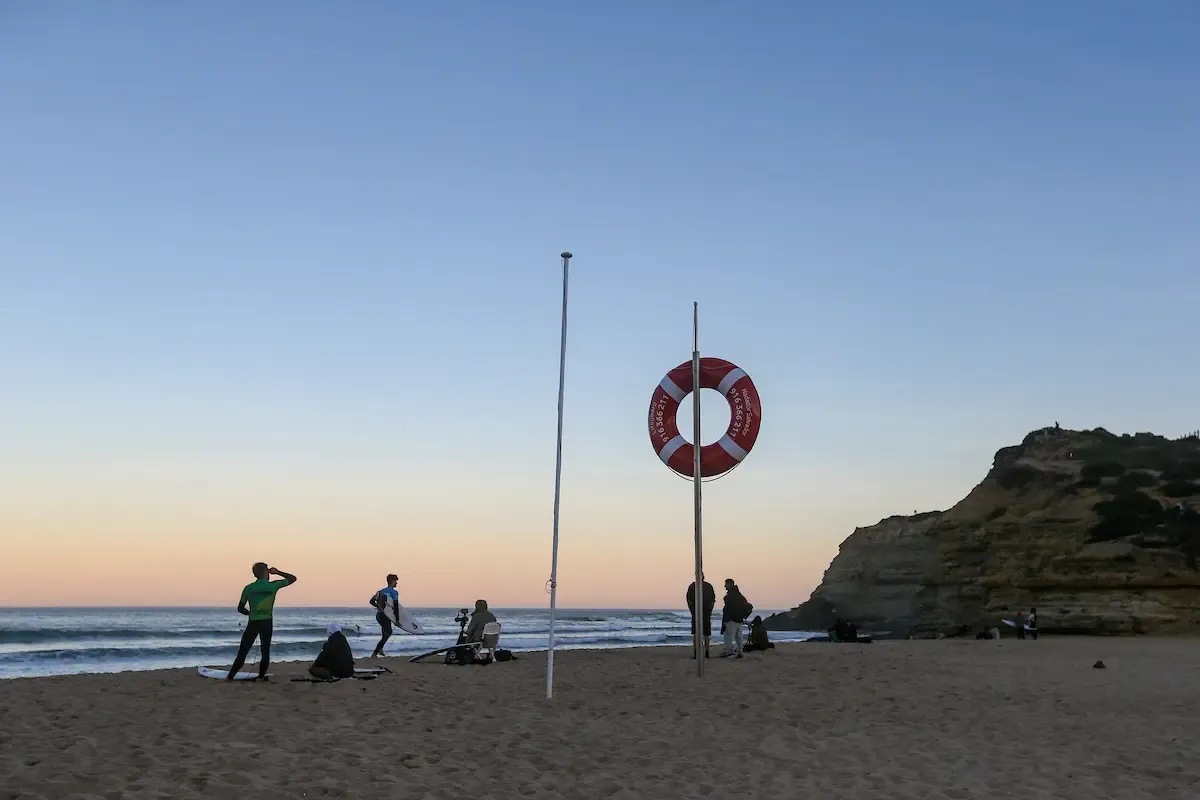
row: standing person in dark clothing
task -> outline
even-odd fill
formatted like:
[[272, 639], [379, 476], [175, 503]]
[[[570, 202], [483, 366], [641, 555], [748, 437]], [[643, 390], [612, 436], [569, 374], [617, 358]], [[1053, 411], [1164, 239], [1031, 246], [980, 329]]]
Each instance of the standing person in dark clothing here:
[[1030, 630], [1031, 637], [1034, 641], [1038, 639], [1038, 626], [1037, 611], [1036, 607], [1031, 607], [1030, 613], [1028, 617], [1028, 623]]
[[[702, 632], [704, 639], [705, 658], [709, 658], [709, 648], [711, 636], [711, 618], [716, 599], [714, 587], [704, 579], [702, 586]], [[695, 602], [696, 586], [694, 580], [687, 589], [686, 599], [691, 619], [691, 626], [690, 630], [694, 631], [696, 626], [696, 613]], [[696, 655], [693, 651], [692, 658]]]
[[731, 657], [742, 658], [743, 640], [743, 628], [745, 621], [753, 610], [753, 606], [748, 602], [732, 579], [726, 579], [725, 583], [726, 593], [722, 613], [722, 629], [724, 637], [724, 657]]
[[[273, 630], [273, 606], [276, 594], [279, 590], [296, 582], [295, 576], [270, 567], [264, 561], [252, 565], [252, 572], [256, 580], [243, 588], [237, 611], [249, 617], [236, 657], [226, 680], [232, 680], [244, 664], [247, 656], [256, 639], [260, 642], [261, 656], [259, 667], [259, 679], [264, 680], [269, 666], [270, 646]], [[283, 577], [283, 581], [269, 581], [271, 575]]]
[[1019, 610], [1016, 615], [1015, 624], [1018, 640], [1023, 640], [1026, 638], [1025, 633], [1026, 618], [1025, 617], [1024, 612]]

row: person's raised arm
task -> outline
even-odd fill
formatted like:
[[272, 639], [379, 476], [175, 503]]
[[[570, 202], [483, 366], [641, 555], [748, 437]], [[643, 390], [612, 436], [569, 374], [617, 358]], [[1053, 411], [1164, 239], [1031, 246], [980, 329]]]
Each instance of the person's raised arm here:
[[285, 585], [293, 585], [297, 580], [296, 576], [279, 570], [273, 567], [268, 570], [268, 574], [279, 576], [285, 579]]

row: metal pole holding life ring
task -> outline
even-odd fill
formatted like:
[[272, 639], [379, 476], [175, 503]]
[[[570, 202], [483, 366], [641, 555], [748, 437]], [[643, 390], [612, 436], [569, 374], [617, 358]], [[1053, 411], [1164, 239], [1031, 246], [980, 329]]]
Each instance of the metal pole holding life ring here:
[[[682, 363], [667, 373], [653, 392], [648, 415], [649, 436], [655, 452], [667, 467], [677, 474], [692, 479], [694, 499], [695, 582], [693, 603], [696, 610], [693, 631], [698, 678], [704, 674], [702, 519], [702, 482], [704, 478], [717, 479], [737, 467], [753, 448], [761, 425], [761, 403], [757, 390], [748, 374], [735, 364], [718, 358], [701, 358], [698, 346], [698, 303], [693, 304], [693, 351], [691, 361]], [[730, 423], [723, 437], [709, 445], [701, 446], [700, 389], [715, 389], [724, 396], [730, 407]], [[690, 444], [678, 429], [677, 414], [683, 400], [690, 392], [693, 396], [693, 436]]]
[[706, 656], [701, 615], [703, 611], [702, 503], [701, 448], [700, 354], [698, 348], [698, 303], [694, 301], [693, 316], [693, 345], [692, 362], [693, 424], [693, 440], [695, 444], [693, 457], [694, 529], [695, 563], [695, 578], [694, 601], [697, 612], [694, 625], [694, 647], [697, 669], [697, 677], [703, 677]]

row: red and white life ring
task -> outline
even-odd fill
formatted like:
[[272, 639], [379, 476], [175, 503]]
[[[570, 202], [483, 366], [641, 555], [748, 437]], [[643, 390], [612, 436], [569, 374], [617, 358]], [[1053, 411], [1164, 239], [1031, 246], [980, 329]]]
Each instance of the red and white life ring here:
[[[700, 358], [699, 380], [700, 388], [714, 389], [724, 395], [730, 406], [730, 424], [723, 437], [716, 442], [702, 447], [700, 455], [701, 477], [712, 477], [725, 473], [741, 462], [754, 446], [761, 425], [761, 402], [755, 386], [745, 371], [730, 362], [715, 358]], [[692, 390], [692, 363], [690, 359], [667, 373], [652, 395], [649, 411], [649, 432], [652, 445], [660, 458], [670, 469], [689, 477], [694, 477], [694, 446], [685, 440], [678, 430], [677, 411], [682, 401]]]

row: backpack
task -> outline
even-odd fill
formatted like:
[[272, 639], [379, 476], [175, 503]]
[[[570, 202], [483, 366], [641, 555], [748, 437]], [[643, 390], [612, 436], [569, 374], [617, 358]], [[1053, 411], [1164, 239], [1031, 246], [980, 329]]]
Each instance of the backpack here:
[[465, 665], [473, 663], [476, 648], [470, 645], [460, 645], [452, 648], [445, 653], [444, 663], [448, 665]]

